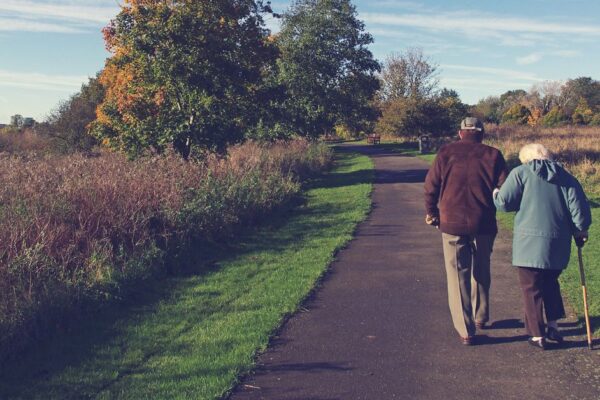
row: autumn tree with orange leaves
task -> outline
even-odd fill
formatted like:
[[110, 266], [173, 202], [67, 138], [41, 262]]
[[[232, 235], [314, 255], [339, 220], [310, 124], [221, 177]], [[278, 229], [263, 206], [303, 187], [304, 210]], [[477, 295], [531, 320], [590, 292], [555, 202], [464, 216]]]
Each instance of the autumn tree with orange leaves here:
[[253, 0], [126, 0], [119, 14], [104, 30], [105, 45], [112, 54], [99, 78], [106, 91], [105, 99], [97, 108], [97, 119], [93, 124], [93, 132], [106, 145], [134, 156], [148, 149], [159, 152], [170, 146], [187, 159], [194, 145], [203, 149], [222, 150], [229, 144], [242, 140], [245, 132], [257, 123], [263, 79], [276, 57], [277, 49], [268, 36], [262, 17], [263, 13], [270, 11], [268, 6]]

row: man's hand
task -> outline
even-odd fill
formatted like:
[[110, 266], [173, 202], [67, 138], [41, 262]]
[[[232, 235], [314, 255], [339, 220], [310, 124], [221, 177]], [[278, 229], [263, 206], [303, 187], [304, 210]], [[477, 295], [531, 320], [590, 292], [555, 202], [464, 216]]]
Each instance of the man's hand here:
[[588, 240], [589, 236], [588, 231], [580, 231], [573, 234], [576, 245], [580, 248], [584, 246], [584, 245]]
[[425, 220], [426, 224], [437, 227], [439, 227], [440, 224], [439, 217], [436, 216], [426, 215]]

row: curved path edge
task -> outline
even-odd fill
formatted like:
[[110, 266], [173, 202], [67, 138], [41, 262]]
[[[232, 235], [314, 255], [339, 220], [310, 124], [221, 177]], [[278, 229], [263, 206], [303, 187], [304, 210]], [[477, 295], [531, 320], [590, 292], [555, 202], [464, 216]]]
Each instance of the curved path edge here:
[[560, 324], [568, 342], [565, 347], [542, 352], [527, 344], [521, 316], [521, 300], [516, 273], [510, 264], [510, 233], [501, 231], [497, 238], [492, 259], [491, 328], [481, 332], [478, 346], [466, 347], [461, 344], [452, 326], [446, 298], [446, 286], [440, 233], [423, 223], [422, 186], [428, 164], [414, 157], [407, 157], [378, 146], [339, 146], [339, 151], [357, 151], [372, 156], [376, 170], [373, 195], [373, 210], [367, 219], [359, 225], [355, 237], [345, 249], [339, 252], [321, 286], [298, 313], [288, 320], [271, 342], [267, 351], [258, 357], [256, 370], [241, 381], [228, 398], [237, 400], [246, 399], [348, 400], [355, 399], [456, 399], [495, 397], [501, 399], [600, 399], [600, 351], [587, 351], [585, 337], [573, 313]]

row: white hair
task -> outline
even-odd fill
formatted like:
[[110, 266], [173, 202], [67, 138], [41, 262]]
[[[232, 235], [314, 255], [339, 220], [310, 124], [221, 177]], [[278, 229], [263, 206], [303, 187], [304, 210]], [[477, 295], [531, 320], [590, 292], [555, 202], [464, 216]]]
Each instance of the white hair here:
[[532, 143], [526, 145], [522, 147], [519, 153], [519, 157], [520, 161], [524, 164], [535, 159], [542, 160], [550, 160], [552, 159], [551, 155], [549, 151], [546, 147], [541, 144], [536, 143]]

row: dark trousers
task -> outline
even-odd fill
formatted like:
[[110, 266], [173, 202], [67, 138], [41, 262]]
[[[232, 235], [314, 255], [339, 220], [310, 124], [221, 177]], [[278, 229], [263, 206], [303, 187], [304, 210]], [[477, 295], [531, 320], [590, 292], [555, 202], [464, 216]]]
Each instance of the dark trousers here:
[[554, 321], [565, 317], [565, 312], [560, 290], [560, 285], [557, 279], [563, 270], [554, 270], [534, 268], [519, 267], [518, 270], [519, 279], [523, 295], [525, 315], [525, 326], [527, 331], [530, 336], [541, 337], [545, 336], [545, 325], [543, 315], [544, 310], [547, 321]]

